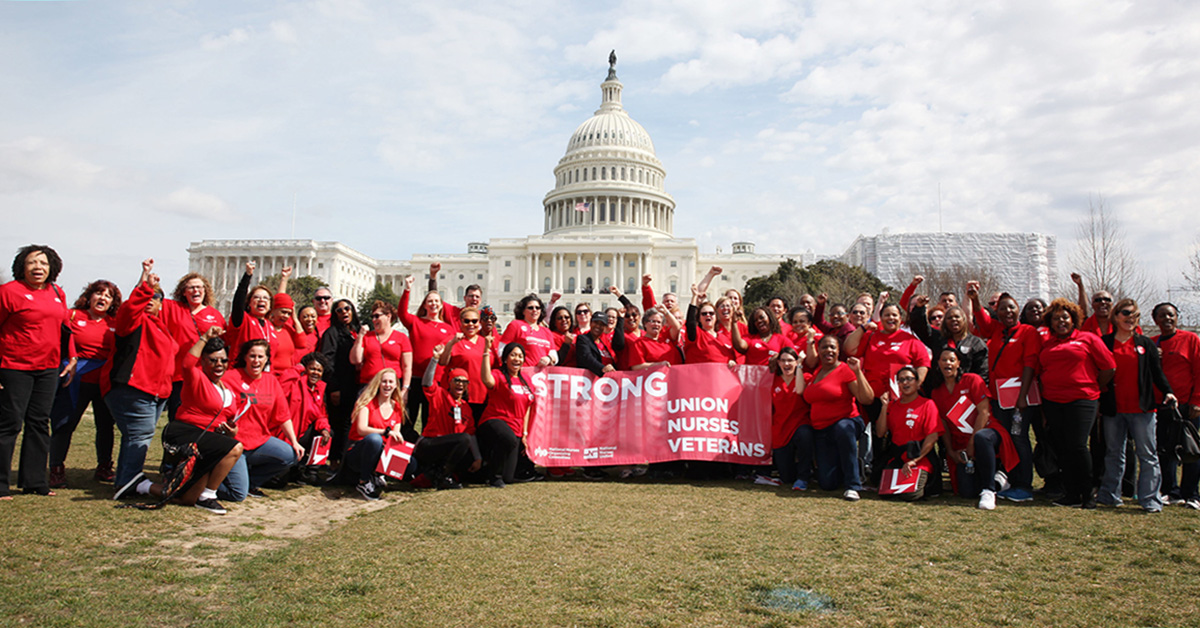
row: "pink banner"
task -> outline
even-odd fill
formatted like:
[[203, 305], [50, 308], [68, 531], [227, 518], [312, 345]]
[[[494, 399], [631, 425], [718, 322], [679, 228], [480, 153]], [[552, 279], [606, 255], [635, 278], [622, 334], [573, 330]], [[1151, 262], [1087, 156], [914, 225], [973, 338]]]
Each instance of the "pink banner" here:
[[600, 378], [583, 369], [553, 367], [534, 370], [531, 381], [535, 396], [534, 415], [527, 440], [527, 450], [534, 463], [548, 467], [629, 465], [682, 460], [715, 461], [755, 465], [771, 463], [771, 385], [774, 377], [763, 366], [739, 366], [736, 372], [721, 364], [691, 364], [653, 370], [611, 372]]

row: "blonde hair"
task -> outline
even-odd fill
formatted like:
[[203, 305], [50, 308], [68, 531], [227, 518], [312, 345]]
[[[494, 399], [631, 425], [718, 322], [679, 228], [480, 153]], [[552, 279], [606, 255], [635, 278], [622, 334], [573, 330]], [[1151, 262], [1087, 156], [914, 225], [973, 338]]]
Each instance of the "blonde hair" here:
[[406, 418], [404, 414], [405, 409], [402, 401], [399, 383], [399, 377], [395, 369], [389, 368], [384, 368], [377, 373], [364, 388], [359, 395], [352, 412], [351, 417], [357, 416], [359, 410], [365, 407], [377, 397], [382, 379], [385, 374], [390, 373], [397, 378], [397, 386], [391, 396], [390, 400], [395, 407], [395, 411], [400, 413], [402, 423]]

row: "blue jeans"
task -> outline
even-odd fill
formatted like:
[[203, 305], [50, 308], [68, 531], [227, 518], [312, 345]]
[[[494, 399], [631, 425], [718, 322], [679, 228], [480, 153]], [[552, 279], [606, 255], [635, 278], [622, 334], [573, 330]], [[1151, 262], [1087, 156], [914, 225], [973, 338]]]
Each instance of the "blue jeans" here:
[[228, 473], [218, 492], [220, 498], [228, 501], [239, 502], [243, 501], [251, 488], [257, 488], [264, 483], [290, 468], [296, 461], [295, 452], [290, 445], [276, 437], [271, 437], [255, 450], [246, 450]]
[[1002, 409], [996, 401], [992, 400], [990, 404], [993, 415], [1009, 433], [1018, 454], [1019, 460], [1009, 477], [1010, 484], [1015, 488], [1028, 490], [1032, 490], [1033, 470], [1033, 452], [1030, 437], [1030, 421], [1027, 415], [1038, 416], [1033, 413], [1021, 413], [1014, 408], [1008, 409]]
[[975, 462], [974, 473], [967, 473], [965, 464], [960, 461], [956, 461], [956, 470], [957, 490], [959, 497], [973, 498], [979, 496], [981, 491], [985, 489], [992, 490], [996, 488], [994, 479], [997, 468], [997, 458], [1001, 444], [1001, 436], [994, 428], [986, 428], [975, 433], [972, 437], [974, 441]]
[[1097, 500], [1109, 504], [1121, 503], [1121, 482], [1125, 469], [1125, 450], [1128, 436], [1132, 436], [1137, 457], [1140, 463], [1138, 477], [1138, 502], [1144, 508], [1157, 511], [1163, 507], [1159, 492], [1161, 476], [1157, 453], [1155, 413], [1151, 412], [1120, 414], [1102, 417], [1106, 449], [1104, 472]]
[[839, 420], [832, 426], [822, 429], [814, 430], [813, 442], [816, 456], [819, 486], [823, 490], [833, 490], [843, 484], [848, 490], [861, 490], [862, 486], [858, 455], [858, 440], [865, 430], [862, 418], [857, 416]]
[[143, 471], [147, 450], [155, 434], [157, 422], [166, 404], [166, 399], [157, 397], [127, 385], [115, 385], [104, 399], [121, 434], [114, 484], [119, 489]]
[[358, 473], [359, 482], [366, 482], [375, 477], [377, 465], [384, 446], [382, 434], [367, 434], [360, 441], [352, 442], [346, 452], [344, 462], [349, 471]]
[[773, 450], [773, 457], [782, 484], [791, 485], [798, 479], [803, 480], [807, 483], [811, 480], [813, 463], [813, 447], [814, 431], [810, 424], [798, 426], [789, 442], [782, 447]]

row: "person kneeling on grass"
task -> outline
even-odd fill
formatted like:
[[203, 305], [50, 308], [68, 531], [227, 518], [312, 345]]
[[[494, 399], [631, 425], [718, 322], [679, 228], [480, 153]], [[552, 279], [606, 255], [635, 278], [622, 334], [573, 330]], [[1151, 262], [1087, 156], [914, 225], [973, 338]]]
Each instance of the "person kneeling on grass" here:
[[[294, 380], [288, 393], [289, 412], [293, 422], [293, 427], [299, 442], [306, 451], [311, 450], [314, 442], [319, 437], [328, 441], [331, 437], [331, 429], [325, 405], [326, 384], [323, 380], [324, 374], [332, 369], [329, 359], [319, 352], [313, 352], [304, 356], [296, 368], [301, 375]], [[319, 466], [308, 466], [304, 460], [298, 460], [295, 474], [303, 483], [318, 485]]]
[[[237, 438], [243, 444], [244, 454], [230, 471], [220, 490], [222, 499], [239, 502], [248, 495], [263, 496], [260, 488], [263, 484], [288, 470], [305, 452], [297, 441], [284, 392], [277, 378], [266, 373], [270, 358], [269, 342], [261, 338], [243, 342], [234, 368], [225, 375], [225, 382], [239, 397], [239, 408], [249, 404], [248, 410], [238, 422]], [[286, 441], [271, 434], [280, 432]]]
[[[935, 467], [930, 455], [942, 431], [936, 405], [929, 399], [917, 396], [920, 384], [917, 370], [911, 366], [904, 366], [897, 371], [896, 380], [900, 390], [900, 398], [896, 400], [891, 399], [892, 391], [884, 392], [880, 397], [882, 408], [875, 427], [877, 437], [885, 443], [882, 457], [884, 469], [899, 469], [901, 478], [895, 483], [904, 484], [916, 481], [916, 491], [883, 496], [911, 501], [915, 501], [924, 497], [926, 484]], [[885, 436], [891, 437], [884, 441]]]
[[844, 484], [843, 498], [849, 501], [859, 501], [862, 487], [858, 453], [858, 440], [866, 429], [856, 405], [870, 405], [875, 400], [874, 395], [857, 358], [849, 358], [845, 364], [840, 361], [840, 343], [837, 336], [831, 334], [823, 337], [818, 347], [819, 367], [803, 391], [804, 400], [810, 404], [810, 418], [813, 431], [813, 443], [818, 473], [818, 482], [822, 490], [833, 490]]
[[356, 489], [361, 496], [370, 501], [379, 499], [386, 485], [386, 476], [375, 474], [386, 440], [394, 435], [399, 438], [405, 418], [403, 399], [400, 390], [396, 371], [391, 368], [384, 368], [377, 373], [360, 393], [352, 414], [353, 420], [349, 436], [350, 444], [345, 453], [343, 472], [357, 474], [358, 480]]
[[943, 423], [943, 445], [947, 453], [952, 482], [959, 497], [979, 498], [978, 508], [989, 511], [995, 508], [997, 493], [1004, 490], [1008, 476], [998, 468], [998, 461], [1002, 462], [1006, 470], [1010, 471], [1018, 465], [1020, 457], [1009, 432], [991, 411], [987, 386], [979, 375], [962, 372], [958, 351], [947, 347], [940, 354], [937, 365], [938, 369], [931, 378], [931, 395]]
[[[161, 437], [166, 448], [179, 449], [191, 443], [196, 443], [198, 452], [192, 478], [181, 487], [175, 499], [178, 503], [195, 506], [216, 514], [225, 514], [226, 510], [217, 500], [217, 489], [243, 454], [243, 446], [234, 437], [238, 431], [234, 419], [238, 406], [235, 394], [222, 381], [228, 362], [226, 346], [219, 336], [224, 332], [218, 327], [212, 327], [194, 344], [182, 362], [183, 378], [180, 407], [175, 420], [168, 423]], [[152, 482], [140, 471], [117, 492], [115, 500], [136, 494], [162, 497], [162, 485]]]
[[[480, 437], [484, 440], [490, 453], [488, 463], [489, 484], [500, 489], [518, 480], [516, 475], [519, 460], [524, 454], [524, 440], [528, 432], [529, 416], [533, 401], [532, 390], [521, 371], [525, 360], [524, 347], [517, 342], [506, 344], [502, 353], [500, 369], [492, 370], [491, 359], [492, 338], [488, 337], [481, 367], [481, 374], [484, 384], [490, 391], [488, 403], [478, 425]], [[522, 476], [521, 481], [539, 476]]]
[[462, 368], [451, 369], [448, 374], [449, 385], [448, 389], [441, 388], [435, 381], [438, 362], [446, 348], [442, 344], [433, 348], [432, 358], [422, 378], [422, 385], [429, 404], [429, 413], [422, 433], [416, 444], [413, 455], [422, 471], [439, 490], [458, 488], [462, 486], [453, 476], [458, 473], [478, 471], [483, 464], [474, 433], [475, 423], [472, 410], [465, 396], [469, 381], [468, 373]]

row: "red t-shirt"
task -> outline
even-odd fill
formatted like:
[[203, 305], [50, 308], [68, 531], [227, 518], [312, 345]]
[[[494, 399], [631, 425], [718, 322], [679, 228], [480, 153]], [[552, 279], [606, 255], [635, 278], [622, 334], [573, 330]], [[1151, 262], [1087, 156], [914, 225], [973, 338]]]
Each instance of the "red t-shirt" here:
[[278, 351], [277, 333], [268, 320], [256, 318], [246, 311], [242, 318], [242, 324], [236, 327], [232, 326], [227, 329], [224, 338], [230, 348], [229, 352], [231, 359], [238, 354], [242, 345], [248, 341], [262, 339], [268, 341], [272, 356]]
[[731, 338], [727, 332], [718, 332], [715, 336], [701, 329], [697, 329], [695, 342], [684, 337], [684, 350], [685, 362], [689, 364], [702, 363], [721, 363], [726, 364], [732, 360], [736, 360], [737, 354], [733, 347]]
[[[798, 427], [810, 423], [809, 405], [802, 396], [795, 393], [796, 378], [790, 384], [784, 380], [782, 376], [776, 374], [772, 391], [772, 448], [779, 448], [788, 444]], [[797, 377], [803, 377], [803, 373], [797, 373]]]
[[223, 376], [223, 383], [238, 395], [237, 405], [239, 410], [249, 403], [251, 408], [239, 419], [237, 438], [246, 450], [253, 450], [263, 445], [290, 416], [285, 394], [277, 378], [265, 373], [257, 379], [251, 381], [240, 369], [231, 369]]
[[1116, 369], [1112, 383], [1116, 404], [1117, 412], [1123, 414], [1138, 414], [1142, 412], [1140, 402], [1138, 360], [1140, 353], [1144, 353], [1144, 348], [1137, 346], [1132, 337], [1125, 342], [1121, 342], [1114, 339], [1114, 346], [1112, 352]]
[[414, 360], [414, 372], [423, 375], [432, 356], [433, 347], [446, 344], [455, 332], [452, 326], [439, 320], [429, 320], [418, 317], [408, 311], [410, 292], [405, 290], [400, 300], [398, 313], [402, 323], [408, 331]]
[[748, 349], [745, 355], [745, 363], [749, 365], [759, 365], [766, 366], [771, 358], [777, 356], [782, 348], [790, 346], [794, 347], [793, 343], [782, 334], [772, 334], [765, 342], [761, 337], [755, 336], [745, 338], [748, 344]]
[[[943, 422], [943, 428], [950, 436], [953, 449], [965, 449], [974, 432], [977, 416], [973, 413], [966, 419], [966, 423], [951, 421], [948, 415], [961, 398], [965, 397], [970, 404], [977, 405], [987, 398], [988, 390], [981, 377], [970, 372], [960, 377], [953, 390], [948, 390], [945, 385], [937, 386], [931, 393], [931, 397], [938, 409], [938, 413]], [[999, 431], [1005, 431], [993, 416], [986, 427], [994, 427]]]
[[931, 362], [928, 348], [911, 333], [899, 329], [889, 334], [882, 331], [870, 331], [862, 338], [857, 353], [863, 360], [863, 370], [877, 397], [888, 390], [890, 380], [899, 368], [906, 365], [929, 368]]
[[298, 361], [298, 357], [303, 357], [312, 347], [308, 347], [306, 334], [297, 331], [290, 323], [283, 328], [273, 328], [275, 335], [275, 342], [271, 348], [271, 355], [272, 371], [278, 374], [291, 371]]
[[[443, 370], [443, 380], [447, 377], [450, 370], [460, 368], [466, 370], [468, 377], [468, 387], [465, 395], [469, 403], [484, 403], [488, 397], [488, 391], [482, 380], [482, 362], [487, 340], [482, 336], [475, 336], [474, 342], [465, 338], [455, 343], [452, 348], [447, 368]], [[491, 364], [499, 365], [499, 354], [495, 346], [492, 347]], [[443, 381], [443, 385], [449, 384]]]
[[844, 363], [840, 363], [823, 378], [809, 383], [804, 391], [803, 396], [810, 406], [811, 423], [814, 429], [826, 429], [842, 419], [858, 416], [854, 395], [848, 385], [856, 380], [856, 376], [852, 369]]
[[1116, 368], [1112, 355], [1098, 335], [1076, 329], [1065, 340], [1053, 335], [1044, 342], [1039, 357], [1039, 372], [1043, 399], [1058, 403], [1067, 403], [1079, 400], [1098, 400], [1100, 395], [1097, 377], [1100, 371]]
[[430, 405], [429, 412], [422, 434], [423, 437], [432, 438], [448, 435], [463, 433], [473, 434], [475, 425], [472, 411], [466, 399], [455, 401], [449, 391], [435, 384], [425, 388], [425, 393]]
[[[222, 314], [216, 309], [209, 306], [205, 306], [200, 310], [190, 315], [194, 322], [198, 334], [203, 334], [208, 331], [211, 327], [217, 327], [223, 329], [226, 327], [226, 320]], [[186, 305], [182, 306], [187, 309]]]
[[68, 307], [61, 289], [51, 284], [45, 284], [41, 290], [30, 289], [23, 281], [13, 280], [0, 286], [0, 368], [27, 371], [41, 370], [61, 367], [62, 325], [68, 322]]
[[[893, 444], [902, 446], [911, 441], [922, 441], [930, 435], [942, 433], [942, 427], [937, 407], [932, 400], [918, 396], [911, 402], [895, 401], [888, 405], [887, 423], [890, 439]], [[924, 457], [915, 466], [932, 474], [933, 467], [928, 457]], [[907, 462], [908, 457], [905, 453], [901, 458]]]
[[[1163, 371], [1174, 393], [1181, 404], [1200, 406], [1200, 336], [1186, 330], [1179, 330], [1165, 341], [1160, 334], [1151, 338], [1160, 349]], [[1162, 393], [1156, 388], [1157, 401], [1161, 403]]]
[[543, 325], [534, 326], [524, 321], [515, 321], [508, 325], [500, 339], [500, 343], [507, 344], [517, 343], [523, 346], [525, 355], [524, 366], [534, 366], [542, 358], [548, 356], [552, 350], [556, 350], [554, 335], [549, 328]]
[[1011, 328], [1006, 328], [998, 321], [992, 319], [986, 310], [976, 308], [974, 318], [975, 325], [980, 337], [987, 338], [990, 384], [989, 388], [991, 398], [998, 399], [998, 387], [1004, 380], [1021, 377], [1025, 367], [1036, 369], [1038, 357], [1042, 344], [1042, 338], [1037, 329], [1029, 325], [1019, 323]]
[[309, 384], [307, 374], [302, 367], [295, 367], [298, 374], [297, 378], [291, 382], [291, 387], [288, 393], [289, 412], [292, 418], [294, 431], [298, 438], [304, 435], [311, 426], [315, 431], [330, 430], [325, 400], [326, 382], [318, 380], [314, 386]]
[[[1102, 336], [1115, 331], [1115, 326], [1111, 319], [1102, 327], [1095, 314], [1093, 314], [1084, 320], [1080, 328], [1082, 331], [1091, 333], [1102, 337]], [[1136, 334], [1142, 334], [1142, 329], [1139, 324], [1135, 329]]]
[[637, 355], [631, 358], [632, 366], [647, 363], [661, 362], [665, 361], [673, 365], [683, 364], [683, 357], [676, 343], [672, 342], [666, 330], [662, 330], [657, 338], [651, 338], [643, 336], [636, 346]]
[[331, 324], [332, 313], [323, 315], [318, 314], [316, 325], [316, 335], [319, 337], [324, 334]]
[[[109, 359], [114, 348], [115, 338], [115, 318], [106, 315], [98, 320], [89, 319], [89, 312], [81, 310], [70, 310], [70, 325], [77, 356], [81, 359], [90, 359], [104, 361]], [[80, 378], [80, 382], [95, 384], [99, 383], [101, 370], [97, 368], [84, 373]]]
[[506, 378], [504, 373], [500, 370], [493, 370], [492, 375], [495, 382], [488, 399], [488, 403], [479, 422], [484, 423], [490, 420], [497, 419], [505, 421], [517, 437], [523, 437], [525, 416], [533, 402], [533, 392], [524, 385], [519, 377], [513, 377], [511, 383]]
[[227, 382], [224, 388], [219, 388], [204, 373], [199, 364], [200, 359], [192, 355], [189, 350], [183, 361], [183, 384], [181, 389], [180, 406], [176, 415], [176, 419], [210, 431], [233, 417], [240, 406], [235, 403], [237, 397]]
[[[393, 406], [391, 414], [386, 418], [383, 417], [382, 412], [376, 400], [372, 399], [365, 407], [368, 411], [368, 426], [375, 429], [384, 429], [395, 425], [399, 423], [402, 417], [402, 412], [398, 406]], [[349, 435], [349, 441], [354, 442], [362, 440], [363, 436], [359, 431], [357, 425], [357, 416], [352, 418], [351, 429]]]
[[408, 337], [396, 330], [392, 330], [386, 340], [381, 345], [374, 331], [368, 332], [363, 339], [363, 358], [359, 370], [359, 383], [364, 384], [368, 382], [379, 372], [385, 368], [391, 368], [396, 371], [398, 382], [402, 384], [404, 372], [402, 358], [404, 353], [413, 354], [413, 347]]
[[575, 345], [573, 341], [569, 346], [564, 356], [562, 349], [563, 345], [566, 341], [566, 335], [551, 331], [553, 339], [553, 343], [558, 353], [559, 361], [558, 366], [576, 367], [575, 354]]

